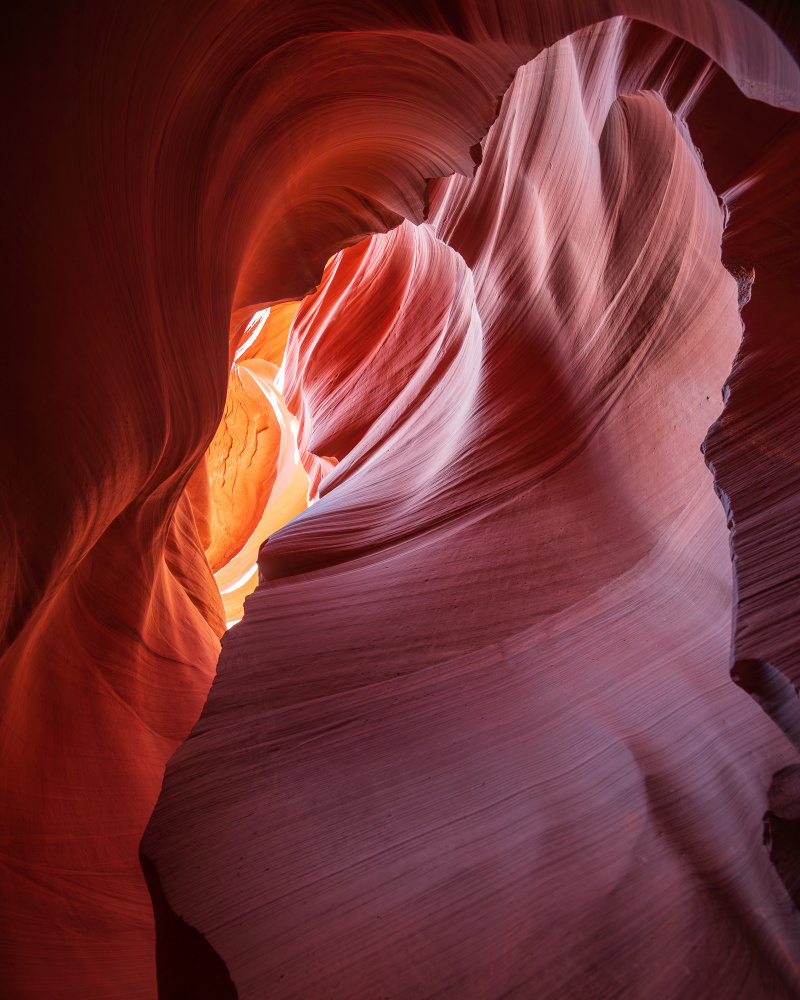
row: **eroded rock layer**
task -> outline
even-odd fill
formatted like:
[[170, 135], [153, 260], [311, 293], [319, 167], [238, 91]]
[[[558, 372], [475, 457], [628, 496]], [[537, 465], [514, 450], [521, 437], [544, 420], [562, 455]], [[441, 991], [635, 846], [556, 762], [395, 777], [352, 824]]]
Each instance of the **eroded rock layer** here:
[[[248, 601], [245, 620], [225, 638], [216, 680], [200, 721], [172, 761], [144, 844], [173, 906], [213, 944], [242, 997], [605, 996], [796, 996], [800, 918], [762, 840], [772, 774], [792, 768], [796, 751], [767, 717], [728, 680], [731, 596], [726, 522], [699, 452], [740, 342], [739, 287], [719, 258], [725, 216], [681, 118], [675, 118], [634, 59], [629, 25], [617, 20], [558, 43], [519, 72], [485, 141], [477, 175], [432, 184], [428, 224], [401, 228], [340, 254], [296, 316], [287, 348], [286, 401], [301, 416], [300, 446], [325, 459], [317, 503], [263, 545], [259, 562], [265, 582]], [[644, 31], [636, 40], [671, 58], [660, 84], [690, 109], [707, 79], [708, 64]]]
[[[6, 23], [3, 65], [8, 77], [3, 182], [6, 283], [0, 514], [2, 565], [0, 980], [9, 997], [61, 997], [248, 996], [779, 996], [797, 993], [798, 931], [792, 846], [797, 637], [794, 591], [797, 352], [790, 333], [797, 306], [797, 35], [781, 4], [609, 2], [282, 5], [167, 3], [20, 8]], [[738, 309], [755, 277], [727, 407], [705, 445], [736, 532], [735, 675], [753, 701], [727, 680], [731, 597], [725, 521], [699, 453], [740, 338]], [[168, 760], [200, 715], [227, 622], [238, 617], [258, 559], [264, 581], [225, 640], [218, 678], [201, 720], [172, 763], [145, 844], [150, 900], [137, 854]], [[702, 145], [716, 200], [691, 140]]]

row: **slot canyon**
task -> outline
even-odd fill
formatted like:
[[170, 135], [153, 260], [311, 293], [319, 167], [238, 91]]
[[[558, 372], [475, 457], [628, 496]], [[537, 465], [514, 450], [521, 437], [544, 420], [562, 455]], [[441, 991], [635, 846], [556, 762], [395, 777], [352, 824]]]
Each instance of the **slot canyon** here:
[[0, 997], [13, 1000], [744, 1000], [800, 998], [800, 188], [800, 6], [792, 0], [281, 0], [33, 0], [4, 15], [3, 227], [4, 309], [0, 514]]

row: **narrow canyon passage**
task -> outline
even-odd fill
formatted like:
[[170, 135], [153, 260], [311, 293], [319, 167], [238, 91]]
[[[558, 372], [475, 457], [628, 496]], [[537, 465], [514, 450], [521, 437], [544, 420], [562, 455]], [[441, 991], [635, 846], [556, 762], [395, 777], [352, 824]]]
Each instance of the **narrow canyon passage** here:
[[797, 613], [798, 343], [800, 35], [782, 5], [621, 3], [358, 6], [241, 5], [225, 1], [201, 9], [149, 2], [134, 10], [66, 6], [10, 26], [12, 160], [4, 168], [8, 317], [2, 505], [5, 628], [0, 689], [2, 772], [0, 993], [13, 997], [465, 998], [798, 997], [800, 934], [794, 831], [798, 813]]
[[[741, 339], [737, 284], [719, 262], [724, 215], [686, 130], [626, 61], [629, 27], [619, 20], [569, 38], [520, 70], [485, 141], [476, 177], [437, 182], [425, 226], [404, 226], [343, 253], [295, 317], [286, 363], [287, 401], [302, 415], [304, 448], [338, 460], [320, 483], [321, 499], [261, 548], [262, 585], [248, 601], [246, 620], [225, 638], [216, 680], [200, 721], [168, 767], [164, 790], [143, 843], [173, 905], [222, 955], [240, 997], [277, 996], [791, 996], [798, 989], [790, 952], [800, 944], [797, 914], [761, 840], [771, 776], [796, 761], [788, 741], [727, 677], [732, 612], [726, 520], [699, 452]], [[695, 90], [702, 90], [707, 65], [687, 51], [672, 66], [676, 89], [699, 62]]]

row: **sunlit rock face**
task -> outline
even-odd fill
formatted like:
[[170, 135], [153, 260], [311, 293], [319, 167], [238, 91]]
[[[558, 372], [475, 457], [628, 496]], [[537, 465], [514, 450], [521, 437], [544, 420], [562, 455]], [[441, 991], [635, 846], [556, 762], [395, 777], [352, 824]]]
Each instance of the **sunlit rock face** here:
[[209, 524], [204, 542], [206, 555], [222, 597], [228, 626], [242, 618], [244, 597], [253, 591], [258, 581], [257, 555], [261, 541], [307, 507], [309, 483], [298, 453], [296, 438], [297, 421], [289, 411], [276, 381], [281, 381], [278, 370], [284, 356], [290, 324], [297, 311], [297, 302], [259, 310], [245, 309], [234, 315], [231, 342], [236, 345], [223, 416], [205, 459], [194, 475], [202, 479], [202, 486], [208, 493]]
[[7, 293], [2, 498], [4, 651], [0, 684], [2, 768], [0, 981], [9, 997], [652, 997], [779, 997], [799, 994], [797, 719], [797, 385], [799, 74], [792, 17], [779, 4], [588, 2], [577, 4], [341, 5], [327, 9], [229, 4], [59, 10], [9, 23], [4, 65], [13, 83], [4, 178]]

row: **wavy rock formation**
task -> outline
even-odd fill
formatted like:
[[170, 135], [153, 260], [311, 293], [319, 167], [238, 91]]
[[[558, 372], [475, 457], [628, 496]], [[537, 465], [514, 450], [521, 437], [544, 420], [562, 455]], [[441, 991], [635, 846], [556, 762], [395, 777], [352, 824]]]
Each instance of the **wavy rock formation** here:
[[301, 416], [304, 449], [338, 460], [320, 484], [320, 501], [263, 546], [259, 564], [266, 582], [249, 601], [245, 621], [227, 639], [203, 717], [173, 759], [145, 843], [173, 905], [222, 955], [240, 996], [777, 996], [796, 994], [800, 919], [761, 838], [772, 774], [794, 764], [794, 751], [768, 719], [727, 681], [731, 573], [723, 517], [699, 453], [740, 340], [737, 285], [719, 261], [724, 215], [683, 124], [645, 84], [626, 25], [616, 21], [557, 44], [520, 71], [483, 146], [477, 177], [441, 182], [432, 188], [430, 226], [408, 226], [341, 254], [296, 317], [288, 347], [287, 401]]
[[[9, 997], [530, 997], [771, 997], [800, 995], [797, 856], [796, 538], [798, 227], [798, 37], [786, 6], [738, 1], [418, 4], [257, 5], [221, 0], [201, 8], [172, 1], [122, 7], [65, 3], [13, 14], [5, 32], [8, 155], [3, 176], [7, 335], [3, 393], [2, 571], [0, 981]], [[725, 511], [698, 452], [703, 440]], [[725, 512], [735, 561], [733, 601]]]

